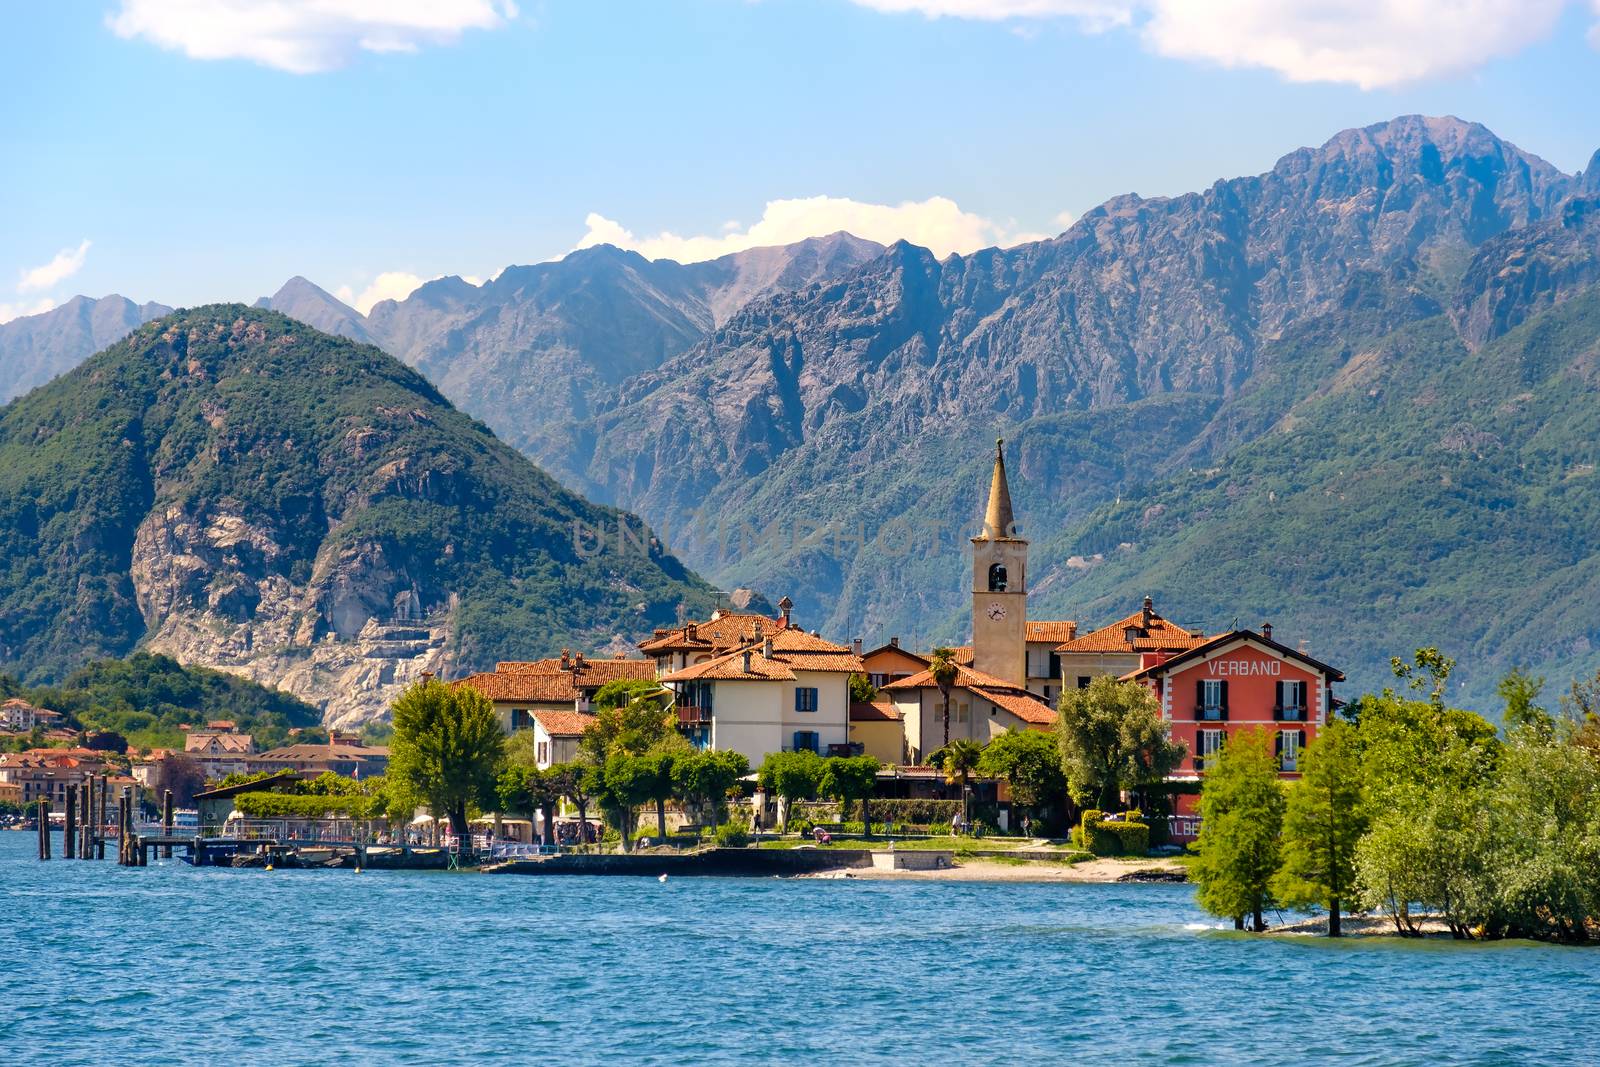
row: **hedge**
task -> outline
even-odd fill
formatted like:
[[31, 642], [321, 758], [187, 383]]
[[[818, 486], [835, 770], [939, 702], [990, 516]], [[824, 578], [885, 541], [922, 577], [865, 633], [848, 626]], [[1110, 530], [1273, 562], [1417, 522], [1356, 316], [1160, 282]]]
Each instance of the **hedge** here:
[[318, 819], [342, 817], [361, 819], [382, 817], [384, 810], [383, 798], [355, 795], [336, 796], [287, 794], [263, 791], [242, 793], [234, 798], [234, 804], [240, 813], [249, 818], [264, 819]]
[[1143, 856], [1149, 852], [1149, 826], [1137, 820], [1141, 813], [1137, 811], [1127, 812], [1119, 819], [1109, 819], [1097, 808], [1084, 811], [1081, 825], [1074, 837], [1074, 842], [1098, 856], [1132, 855]]

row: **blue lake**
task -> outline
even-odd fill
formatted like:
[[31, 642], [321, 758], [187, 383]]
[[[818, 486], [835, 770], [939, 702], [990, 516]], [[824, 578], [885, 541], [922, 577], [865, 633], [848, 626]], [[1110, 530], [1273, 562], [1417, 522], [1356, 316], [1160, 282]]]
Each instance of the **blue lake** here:
[[1492, 945], [1261, 939], [1217, 929], [1184, 886], [1106, 886], [797, 880], [539, 878], [435, 873], [194, 870], [176, 860], [138, 870], [102, 863], [33, 860], [33, 835], [0, 832], [0, 891], [7, 934], [0, 991], [0, 1054], [10, 1064], [595, 1063], [618, 1056], [630, 1063], [742, 1064], [843, 1062], [1062, 1063], [1593, 1063], [1599, 1061], [1600, 951], [1514, 943]]

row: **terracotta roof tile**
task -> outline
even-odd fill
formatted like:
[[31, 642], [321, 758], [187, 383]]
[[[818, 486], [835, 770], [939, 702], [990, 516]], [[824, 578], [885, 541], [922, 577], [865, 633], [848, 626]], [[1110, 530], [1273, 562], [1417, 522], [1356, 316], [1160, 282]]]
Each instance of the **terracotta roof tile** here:
[[850, 703], [849, 716], [851, 722], [903, 721], [903, 714], [888, 701], [875, 701], [870, 703]]
[[596, 716], [584, 713], [563, 711], [535, 711], [534, 717], [541, 727], [553, 737], [563, 737], [580, 736], [589, 725], [596, 721]]
[[549, 675], [526, 673], [478, 673], [450, 683], [454, 687], [468, 686], [477, 690], [491, 701], [560, 704], [575, 704], [581, 694], [574, 686], [569, 672]]
[[[1143, 613], [1139, 612], [1059, 645], [1054, 650], [1059, 654], [1068, 653], [1170, 651], [1185, 651], [1205, 643], [1210, 639], [1181, 627], [1158, 615], [1152, 614], [1150, 625], [1145, 628]], [[1127, 634], [1130, 629], [1138, 631], [1130, 645]]]
[[1077, 624], [1073, 621], [1029, 620], [1026, 624], [1026, 641], [1031, 642], [1063, 642], [1075, 639], [1077, 635]]
[[1056, 713], [1044, 701], [1030, 693], [1020, 693], [1014, 690], [1001, 690], [984, 687], [977, 687], [972, 690], [1030, 725], [1039, 726], [1047, 726], [1055, 723]]

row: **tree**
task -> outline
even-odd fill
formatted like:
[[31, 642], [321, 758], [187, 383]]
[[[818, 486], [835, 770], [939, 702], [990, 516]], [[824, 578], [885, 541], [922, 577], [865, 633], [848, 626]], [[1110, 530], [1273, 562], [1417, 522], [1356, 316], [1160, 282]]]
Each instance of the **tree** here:
[[758, 782], [763, 789], [775, 794], [784, 800], [780, 832], [787, 833], [791, 809], [797, 800], [815, 797], [822, 778], [822, 758], [807, 749], [793, 752], [775, 752], [767, 754], [758, 772]]
[[1272, 732], [1262, 727], [1232, 735], [1214, 760], [1208, 757], [1200, 801], [1201, 826], [1197, 859], [1190, 872], [1198, 884], [1197, 902], [1210, 913], [1233, 919], [1236, 929], [1245, 929], [1245, 916], [1251, 917], [1251, 930], [1265, 930], [1264, 910], [1274, 902], [1270, 884], [1280, 865], [1280, 839], [1285, 803]]
[[616, 752], [606, 761], [602, 780], [605, 787], [600, 800], [609, 820], [618, 827], [624, 851], [631, 851], [633, 832], [637, 816], [637, 808], [653, 798], [659, 789], [662, 761], [648, 755], [633, 755], [623, 752]]
[[1322, 905], [1328, 912], [1328, 937], [1341, 936], [1341, 908], [1352, 896], [1355, 877], [1355, 847], [1367, 828], [1358, 737], [1355, 726], [1335, 721], [1324, 728], [1301, 757], [1301, 778], [1289, 787], [1283, 826], [1283, 864], [1272, 884], [1275, 896], [1293, 906]]
[[971, 823], [970, 798], [970, 779], [981, 761], [983, 749], [978, 743], [968, 739], [958, 739], [948, 743], [930, 756], [930, 764], [944, 772], [947, 783], [959, 782], [961, 786], [963, 823], [970, 830]]
[[393, 705], [394, 738], [390, 750], [388, 777], [427, 805], [436, 815], [447, 814], [453, 834], [459, 839], [469, 835], [468, 806], [493, 804], [497, 798], [497, 775], [504, 756], [506, 740], [490, 701], [470, 686], [452, 687], [430, 678], [407, 689]]
[[1555, 724], [1554, 718], [1537, 701], [1544, 685], [1544, 678], [1533, 676], [1518, 665], [1506, 674], [1497, 685], [1496, 691], [1505, 704], [1501, 719], [1508, 734], [1520, 728], [1530, 728], [1548, 737], [1552, 732]]
[[871, 832], [869, 804], [881, 765], [876, 757], [863, 755], [852, 757], [832, 757], [824, 760], [819, 790], [824, 795], [840, 799], [842, 807], [857, 799], [861, 802], [861, 814], [865, 834], [870, 838]]
[[556, 776], [533, 765], [521, 763], [508, 763], [499, 776], [497, 783], [498, 800], [502, 811], [531, 819], [537, 814], [543, 818], [544, 844], [555, 845], [553, 829], [554, 808], [561, 795], [560, 782]]
[[950, 692], [960, 673], [953, 649], [942, 646], [933, 650], [930, 662], [930, 673], [942, 696], [943, 744], [948, 745], [950, 738]]
[[1428, 690], [1429, 702], [1437, 712], [1442, 713], [1444, 709], [1444, 694], [1448, 680], [1456, 665], [1455, 659], [1444, 655], [1436, 647], [1417, 648], [1409, 664], [1399, 657], [1391, 657], [1391, 668], [1396, 678], [1404, 680], [1413, 691]]
[[1041, 809], [1065, 797], [1067, 784], [1062, 768], [1062, 758], [1057, 742], [1050, 734], [1034, 730], [1011, 730], [999, 735], [984, 748], [978, 769], [984, 775], [1004, 779], [1008, 782], [1014, 805], [1037, 816]]
[[639, 758], [651, 763], [654, 770], [647, 799], [655, 804], [658, 822], [658, 836], [665, 841], [667, 835], [665, 808], [666, 801], [675, 795], [675, 779], [674, 770], [676, 761], [680, 756], [691, 754], [693, 750], [682, 738], [678, 737], [679, 747], [668, 744], [656, 746]]
[[205, 786], [205, 776], [202, 766], [190, 755], [175, 752], [156, 762], [150, 786], [158, 800], [164, 791], [170, 789], [173, 793], [175, 806], [187, 807], [193, 804], [194, 795]]
[[676, 793], [687, 802], [705, 805], [713, 832], [718, 828], [719, 810], [728, 794], [742, 777], [750, 772], [748, 761], [743, 754], [733, 751], [700, 751], [678, 757], [673, 763], [673, 782]]
[[581, 755], [574, 760], [553, 766], [551, 770], [562, 785], [563, 793], [576, 809], [579, 821], [579, 831], [578, 840], [581, 845], [586, 841], [588, 831], [587, 812], [592, 801], [604, 791], [603, 778], [603, 769]]
[[865, 674], [857, 672], [850, 675], [848, 680], [850, 700], [853, 703], [871, 704], [877, 697], [877, 690]]
[[1071, 798], [1080, 805], [1092, 804], [1104, 811], [1120, 810], [1120, 792], [1163, 780], [1180, 764], [1187, 752], [1186, 746], [1170, 739], [1156, 697], [1142, 684], [1104, 676], [1095, 678], [1087, 688], [1063, 690], [1055, 729]]
[[620, 680], [608, 683], [598, 691], [593, 702], [596, 718], [585, 730], [580, 740], [580, 748], [595, 765], [604, 766], [615, 751], [636, 755], [646, 752], [670, 738], [680, 737], [666, 710], [667, 691], [656, 683], [636, 680]]

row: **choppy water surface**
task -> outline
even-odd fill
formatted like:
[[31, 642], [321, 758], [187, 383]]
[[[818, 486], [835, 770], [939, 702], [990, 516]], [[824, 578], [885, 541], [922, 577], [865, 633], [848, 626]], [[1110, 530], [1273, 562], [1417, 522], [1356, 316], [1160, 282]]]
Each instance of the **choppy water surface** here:
[[0, 980], [0, 1049], [9, 1064], [477, 1063], [486, 1060], [550, 1063], [634, 1062], [712, 1064], [845, 1062], [1160, 1063], [1596, 1063], [1600, 1052], [1593, 1026], [1600, 1003], [1600, 951], [1514, 943], [1482, 946], [1263, 940], [1216, 930], [1183, 886], [996, 885], [841, 881], [491, 877], [465, 873], [197, 871], [175, 860], [145, 869], [32, 858], [32, 835], [0, 832], [0, 885], [7, 949]]

